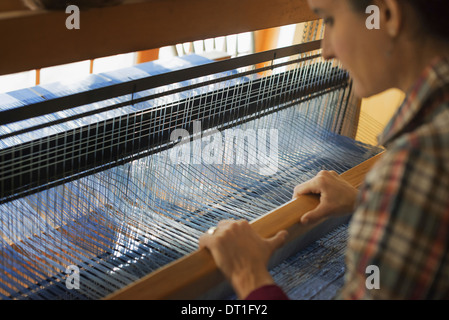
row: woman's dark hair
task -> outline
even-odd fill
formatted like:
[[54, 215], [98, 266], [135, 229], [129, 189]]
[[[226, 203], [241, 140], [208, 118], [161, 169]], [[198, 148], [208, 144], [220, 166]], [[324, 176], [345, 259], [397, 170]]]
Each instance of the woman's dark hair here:
[[[408, 4], [414, 8], [417, 15], [421, 20], [421, 26], [425, 31], [449, 41], [449, 0], [406, 0], [403, 2]], [[348, 0], [354, 9], [365, 12], [367, 6], [373, 4], [373, 0]]]

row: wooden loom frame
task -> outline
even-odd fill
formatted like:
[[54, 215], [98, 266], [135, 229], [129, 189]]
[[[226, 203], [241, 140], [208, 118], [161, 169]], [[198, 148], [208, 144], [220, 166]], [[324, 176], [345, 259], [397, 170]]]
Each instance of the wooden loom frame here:
[[[126, 300], [147, 299], [151, 300], [164, 299], [194, 299], [224, 280], [223, 276], [218, 269], [211, 255], [207, 249], [200, 249], [191, 254], [171, 263], [124, 288], [110, 295], [105, 299], [116, 300]], [[325, 221], [321, 221], [311, 225], [301, 225], [300, 220], [303, 215], [316, 207], [320, 203], [317, 195], [303, 195], [255, 220], [250, 223], [254, 230], [261, 236], [267, 238], [273, 236], [281, 230], [287, 230], [289, 234], [288, 242], [306, 233]], [[341, 177], [357, 189], [362, 184], [366, 174], [383, 154], [381, 153], [343, 173]]]
[[[117, 6], [89, 10], [81, 13], [81, 30], [69, 30], [65, 28], [66, 13], [62, 12], [39, 11], [33, 12], [27, 10], [0, 12], [0, 38], [6, 47], [0, 51], [0, 74], [7, 74], [118, 54], [150, 49], [186, 42], [304, 22], [318, 19], [309, 8], [305, 0], [229, 0], [225, 1], [213, 0], [129, 0]], [[207, 250], [199, 250], [158, 270], [138, 281], [110, 295], [105, 299], [167, 299], [194, 298], [224, 280]], [[313, 196], [303, 196], [279, 208], [252, 222], [252, 226], [261, 236], [268, 237], [283, 229], [287, 229], [292, 239], [311, 230], [315, 226], [301, 226], [298, 222], [302, 215], [317, 205], [318, 199]], [[360, 185], [366, 173], [378, 158], [378, 155], [341, 175], [356, 187]], [[177, 282], [170, 281], [176, 275]], [[181, 25], [183, 32], [178, 32]]]
[[[83, 11], [80, 15], [80, 30], [69, 30], [64, 26], [68, 16], [65, 12], [24, 10], [0, 12], [0, 39], [3, 44], [0, 53], [0, 75], [35, 69], [73, 62], [119, 54], [158, 48], [170, 45], [221, 36], [276, 27], [318, 19], [309, 8], [305, 0], [191, 0], [128, 0], [120, 5]], [[11, 2], [15, 0], [1, 0]]]

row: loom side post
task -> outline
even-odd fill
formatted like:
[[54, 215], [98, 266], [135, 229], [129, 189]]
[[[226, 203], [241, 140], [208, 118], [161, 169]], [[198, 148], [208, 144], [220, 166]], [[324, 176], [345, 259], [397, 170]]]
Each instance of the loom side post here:
[[[151, 300], [174, 299], [194, 299], [211, 288], [221, 283], [224, 279], [221, 273], [217, 268], [209, 252], [205, 248], [194, 252], [152, 273], [138, 281], [106, 297], [107, 300], [140, 300], [147, 299]], [[319, 204], [318, 196], [312, 195], [304, 195], [283, 205], [261, 217], [251, 222], [252, 226], [261, 237], [269, 237], [284, 229], [288, 230], [289, 234], [288, 242], [310, 231], [322, 223], [322, 221], [315, 224], [306, 226], [299, 224], [300, 218]], [[383, 154], [381, 153], [356, 166], [340, 175], [352, 185], [357, 188], [362, 184], [367, 173]]]

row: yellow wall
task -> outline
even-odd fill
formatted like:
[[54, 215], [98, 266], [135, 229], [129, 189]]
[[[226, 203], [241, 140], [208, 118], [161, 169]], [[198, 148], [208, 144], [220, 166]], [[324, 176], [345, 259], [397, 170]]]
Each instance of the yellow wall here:
[[362, 100], [361, 113], [359, 121], [358, 131], [356, 139], [357, 139], [370, 144], [377, 144], [377, 137], [389, 121], [402, 102], [405, 96], [402, 91], [395, 89], [391, 89], [372, 97], [368, 98]]

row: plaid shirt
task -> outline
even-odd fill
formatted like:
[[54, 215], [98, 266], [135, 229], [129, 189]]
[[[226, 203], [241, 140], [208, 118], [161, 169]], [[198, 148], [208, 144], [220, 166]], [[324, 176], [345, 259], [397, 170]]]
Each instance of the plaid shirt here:
[[[364, 185], [360, 191], [356, 210], [351, 220], [346, 261], [347, 266], [345, 282], [339, 297], [346, 299], [449, 299], [449, 57], [436, 60], [423, 73], [408, 94], [404, 102], [379, 138], [379, 143], [385, 146], [387, 151], [367, 176]], [[375, 284], [378, 279], [379, 289], [373, 288], [369, 284]], [[374, 265], [377, 269], [366, 269]]]

